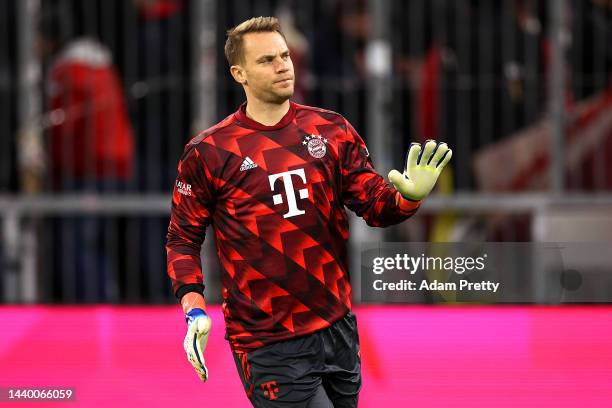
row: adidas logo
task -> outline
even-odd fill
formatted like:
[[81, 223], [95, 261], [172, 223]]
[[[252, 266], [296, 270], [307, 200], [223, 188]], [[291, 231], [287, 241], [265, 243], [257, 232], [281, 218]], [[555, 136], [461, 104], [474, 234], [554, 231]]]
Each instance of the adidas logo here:
[[258, 167], [258, 166], [251, 158], [247, 156], [242, 163], [240, 169], [240, 171], [245, 171], [254, 168]]

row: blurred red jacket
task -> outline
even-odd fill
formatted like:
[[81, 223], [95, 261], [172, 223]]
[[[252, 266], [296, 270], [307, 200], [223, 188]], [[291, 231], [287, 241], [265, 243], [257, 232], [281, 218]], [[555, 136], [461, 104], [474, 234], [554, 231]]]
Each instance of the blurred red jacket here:
[[50, 69], [48, 96], [50, 136], [49, 142], [51, 157], [50, 170], [55, 184], [63, 178], [70, 178], [78, 180], [127, 180], [131, 177], [133, 150], [133, 135], [121, 86], [117, 73], [112, 64], [110, 51], [101, 44], [91, 39], [79, 39], [68, 44], [60, 54]]

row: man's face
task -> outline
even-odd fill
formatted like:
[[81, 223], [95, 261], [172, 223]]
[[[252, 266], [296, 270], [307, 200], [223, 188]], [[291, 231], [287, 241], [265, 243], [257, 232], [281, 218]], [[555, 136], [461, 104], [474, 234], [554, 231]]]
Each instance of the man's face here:
[[266, 103], [283, 103], [294, 94], [294, 77], [293, 64], [285, 40], [278, 32], [263, 32], [261, 33], [248, 33], [243, 38], [243, 60], [239, 65], [241, 73], [238, 77], [242, 79], [243, 83], [252, 96]]

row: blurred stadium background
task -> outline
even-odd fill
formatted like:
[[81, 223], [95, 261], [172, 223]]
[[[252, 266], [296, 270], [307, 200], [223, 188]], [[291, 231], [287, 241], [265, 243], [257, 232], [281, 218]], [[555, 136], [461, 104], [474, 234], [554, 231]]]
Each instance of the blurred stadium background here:
[[[0, 0], [0, 298], [4, 304], [110, 304], [114, 307], [88, 308], [100, 333], [130, 336], [130, 327], [148, 330], [135, 322], [144, 313], [156, 333], [167, 333], [147, 352], [180, 354], [182, 330], [180, 313], [167, 279], [164, 244], [176, 166], [184, 145], [199, 132], [235, 111], [244, 98], [242, 89], [230, 78], [223, 55], [224, 31], [251, 16], [276, 15], [281, 19], [296, 68], [296, 101], [335, 110], [349, 119], [367, 142], [379, 174], [401, 166], [409, 143], [433, 138], [450, 144], [455, 153], [436, 190], [412, 220], [384, 231], [368, 228], [359, 218], [351, 221], [353, 277], [358, 282], [360, 241], [490, 241], [527, 242], [612, 241], [612, 0], [307, 0]], [[496, 336], [469, 336], [462, 351], [480, 352], [474, 360], [449, 360], [478, 376], [489, 376], [494, 369], [482, 345], [502, 341], [494, 356], [525, 357], [524, 365], [500, 375], [498, 385], [487, 383], [488, 396], [502, 395], [510, 402], [555, 402], [555, 406], [575, 406], [571, 389], [579, 382], [590, 391], [590, 400], [579, 390], [581, 401], [602, 407], [612, 381], [612, 351], [609, 309], [580, 309], [573, 323], [576, 331], [556, 348], [562, 358], [557, 364], [542, 345], [542, 329], [563, 333], [564, 321], [529, 318], [535, 309], [520, 308], [515, 311], [521, 320]], [[483, 326], [474, 308], [467, 326], [452, 323], [418, 339], [428, 359], [409, 353], [399, 355], [402, 366], [388, 368], [403, 379], [384, 389], [390, 404], [411, 400], [424, 407], [432, 387], [396, 396], [415, 379], [411, 362], [453, 400], [503, 406], [492, 399], [477, 399], [477, 391], [450, 387], [452, 375], [438, 381], [436, 350], [454, 345], [436, 337], [475, 326], [484, 334], [498, 312], [501, 319], [515, 308], [482, 309]], [[2, 339], [2, 379], [11, 379], [8, 367], [22, 364], [23, 372], [15, 380], [26, 385], [35, 360], [21, 360], [9, 351], [23, 352], [34, 346], [30, 334], [44, 318], [72, 319], [65, 308], [5, 308], [0, 311], [13, 334]], [[203, 250], [207, 300], [214, 304], [220, 302], [219, 271], [211, 233]], [[402, 325], [426, 321], [435, 308], [392, 309]], [[505, 380], [529, 371], [542, 388], [531, 387], [516, 401], [511, 390], [526, 384], [502, 385]], [[70, 352], [78, 330], [54, 334], [46, 352]], [[384, 372], [386, 365], [364, 357], [365, 380], [395, 378]], [[397, 329], [389, 322], [376, 326], [374, 307], [362, 305], [363, 327], [389, 331]], [[134, 355], [126, 351], [109, 380], [138, 373], [127, 361]], [[230, 365], [216, 384], [228, 381], [231, 392], [242, 392]], [[581, 273], [611, 273], [612, 262], [604, 259]], [[548, 389], [538, 374], [538, 363], [553, 371]], [[186, 362], [171, 374], [193, 380]], [[164, 360], [157, 360], [156, 381], [164, 382]], [[612, 295], [612, 287], [590, 287], [594, 294]], [[229, 365], [228, 347], [219, 339], [218, 348]], [[88, 327], [87, 313], [75, 320], [75, 327]], [[366, 384], [364, 406], [377, 395]], [[112, 344], [134, 350], [147, 346], [108, 341]], [[380, 348], [384, 339], [371, 338], [369, 350]], [[596, 337], [595, 343], [583, 342], [577, 333]], [[222, 335], [222, 317], [217, 314], [217, 335]], [[120, 305], [158, 305], [150, 310]], [[142, 392], [134, 401], [151, 402]], [[570, 372], [586, 375], [576, 383]], [[564, 309], [551, 309], [558, 320]], [[60, 367], [49, 358], [46, 368]], [[159, 322], [150, 314], [162, 310]]]

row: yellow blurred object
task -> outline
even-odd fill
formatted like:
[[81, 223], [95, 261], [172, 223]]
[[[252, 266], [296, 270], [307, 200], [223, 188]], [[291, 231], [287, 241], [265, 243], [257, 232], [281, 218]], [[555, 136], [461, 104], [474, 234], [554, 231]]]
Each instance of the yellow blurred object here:
[[28, 193], [36, 193], [41, 191], [43, 183], [43, 179], [46, 167], [44, 148], [42, 141], [42, 131], [40, 127], [33, 124], [29, 124], [18, 131], [17, 138], [17, 151], [19, 171], [20, 175], [21, 191]]
[[[456, 219], [457, 217], [455, 211], [446, 211], [436, 216], [432, 226], [432, 230], [430, 236], [430, 242], [448, 242], [452, 235], [452, 232], [455, 226]], [[452, 166], [448, 166], [445, 172], [442, 173], [437, 183], [437, 192], [439, 195], [446, 196], [452, 195], [454, 190], [453, 183], [453, 170]]]
[[[457, 217], [455, 211], [446, 211], [435, 216], [432, 226], [430, 237], [430, 243], [449, 242], [456, 224]], [[450, 195], [454, 192], [453, 179], [453, 170], [452, 166], [447, 166], [446, 170], [440, 176], [437, 185], [437, 191], [439, 195]], [[442, 270], [429, 270], [426, 274], [428, 281], [436, 280], [440, 282], [447, 282], [449, 277], [449, 272]], [[438, 291], [437, 293], [448, 303], [456, 303], [456, 291]], [[443, 257], [447, 254], [441, 253], [434, 252], [430, 255]]]

